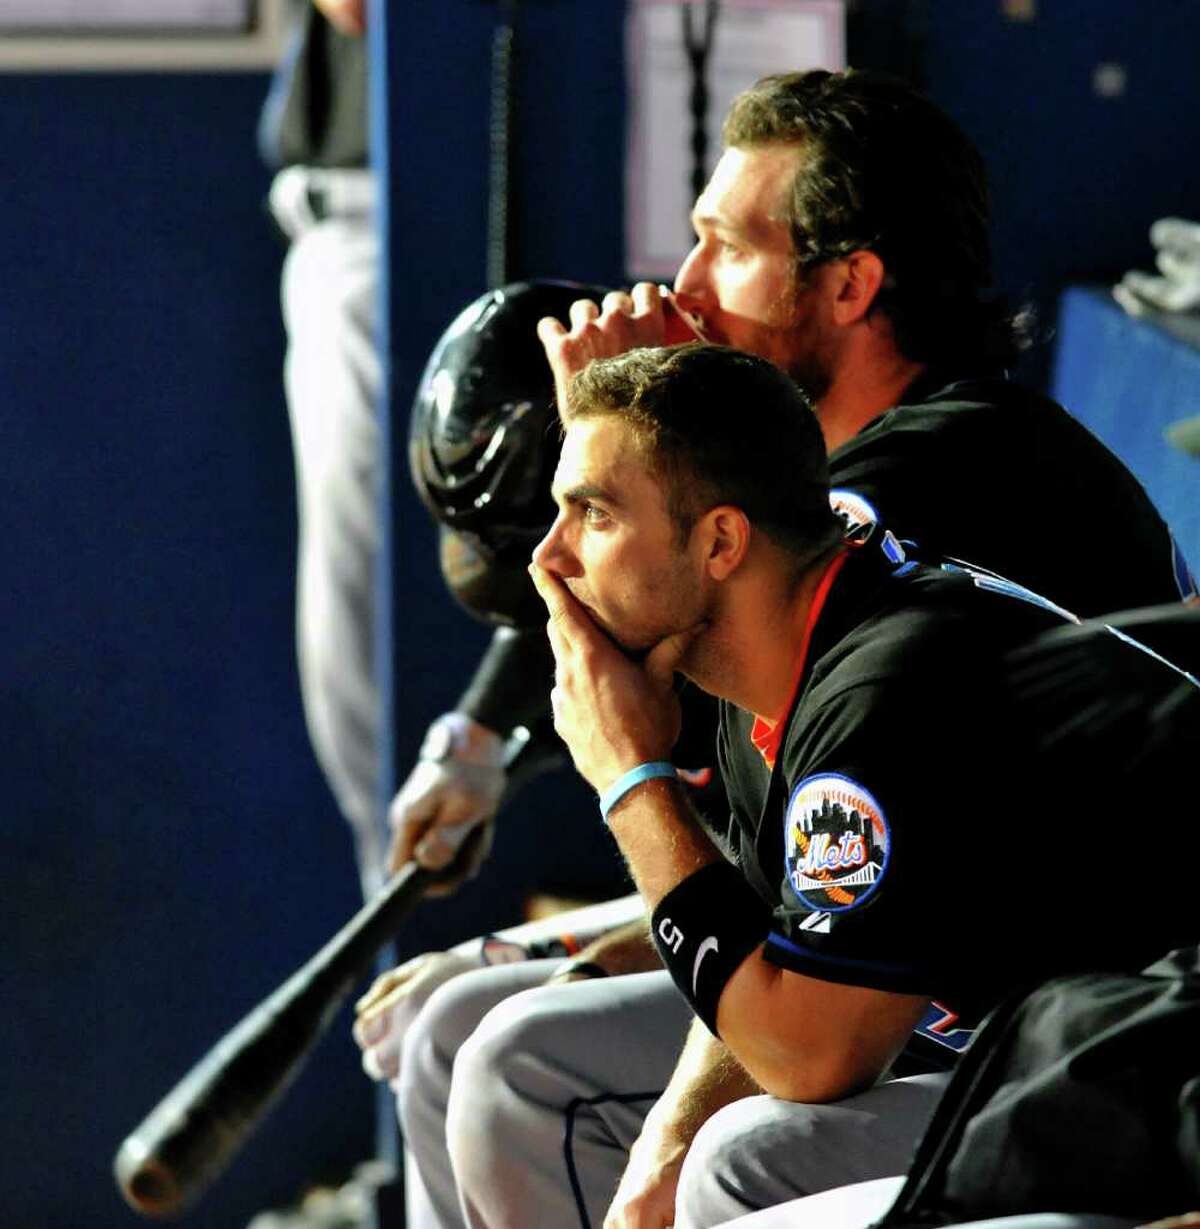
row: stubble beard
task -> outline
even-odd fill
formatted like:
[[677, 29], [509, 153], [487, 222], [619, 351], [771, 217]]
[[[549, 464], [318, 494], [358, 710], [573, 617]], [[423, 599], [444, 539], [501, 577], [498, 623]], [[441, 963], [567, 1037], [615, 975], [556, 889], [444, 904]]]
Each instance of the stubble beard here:
[[[606, 626], [598, 620], [594, 612], [589, 610], [589, 615], [625, 654], [634, 660], [642, 660], [662, 643], [674, 636], [691, 630], [707, 621], [709, 612], [692, 578], [678, 572], [666, 571], [646, 586], [645, 591], [666, 595], [662, 616], [649, 626], [637, 628]], [[685, 658], [691, 655], [690, 645]]]
[[828, 393], [831, 383], [831, 377], [827, 368], [816, 355], [805, 355], [790, 362], [784, 369], [805, 395], [815, 407]]
[[832, 381], [829, 365], [823, 357], [811, 297], [817, 292], [803, 282], [794, 280], [786, 299], [779, 306], [780, 316], [788, 320], [783, 341], [784, 358], [776, 361], [815, 406], [828, 392]]

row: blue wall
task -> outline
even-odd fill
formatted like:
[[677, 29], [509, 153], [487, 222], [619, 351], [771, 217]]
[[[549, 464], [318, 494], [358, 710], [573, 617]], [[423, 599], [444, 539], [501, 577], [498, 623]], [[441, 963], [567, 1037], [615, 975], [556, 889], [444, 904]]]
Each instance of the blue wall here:
[[[358, 904], [350, 841], [312, 758], [302, 723], [292, 652], [295, 521], [289, 442], [280, 386], [279, 248], [261, 206], [269, 180], [254, 151], [254, 126], [268, 80], [257, 76], [0, 76], [0, 140], [8, 169], [0, 242], [0, 489], [3, 509], [0, 692], [5, 947], [0, 1043], [9, 1077], [0, 1149], [8, 1161], [0, 1226], [134, 1225], [108, 1174], [119, 1140], [221, 1033], [327, 938]], [[263, 1207], [291, 1202], [312, 1179], [339, 1176], [373, 1150], [372, 1098], [343, 1018], [242, 1159], [183, 1224], [230, 1229]], [[415, 916], [398, 943], [404, 957], [515, 919], [528, 882], [605, 893], [623, 882], [602, 830], [574, 836], [554, 822], [563, 808], [580, 809], [581, 787], [545, 782], [533, 789], [484, 880]], [[416, 651], [406, 678], [402, 736], [412, 746], [429, 717], [452, 703], [486, 636], [448, 603], [434, 572], [427, 517], [411, 508], [412, 600], [400, 633]], [[426, 262], [421, 279], [436, 285], [442, 262]]]
[[[276, 301], [280, 254], [260, 208], [266, 181], [252, 144], [263, 77], [96, 77], [0, 77], [0, 143], [7, 164], [0, 244], [0, 457], [5, 589], [0, 659], [6, 953], [0, 1045], [9, 1079], [0, 1143], [7, 1165], [0, 1225], [132, 1225], [106, 1172], [119, 1139], [205, 1047], [352, 910], [356, 889], [349, 844], [313, 763], [302, 726], [291, 652], [294, 514], [287, 432], [279, 385], [282, 344]], [[187, 1223], [226, 1227], [244, 1221], [257, 1206], [290, 1198], [319, 1166], [357, 1160], [369, 1149], [370, 1099], [342, 1029], [289, 1104], [282, 1129], [261, 1139], [212, 1205]]]
[[1200, 320], [1192, 319], [1190, 329], [1171, 330], [1171, 321], [1129, 318], [1105, 289], [1073, 288], [1062, 297], [1052, 390], [1063, 403], [1078, 406], [1084, 423], [1126, 462], [1146, 488], [1173, 530], [1177, 544], [1193, 570], [1200, 564], [1200, 468], [1195, 459], [1170, 446], [1165, 434], [1170, 427], [1200, 410]]
[[[1045, 333], [1052, 336], [1058, 295], [1069, 282], [1113, 281], [1132, 267], [1151, 268], [1150, 224], [1165, 215], [1200, 218], [1200, 162], [1184, 153], [1195, 148], [1200, 122], [1200, 80], [1194, 51], [1200, 43], [1200, 8], [1189, 0], [1038, 0], [1034, 22], [1005, 21], [998, 0], [933, 1], [909, 6], [926, 14], [919, 26], [921, 75], [930, 94], [948, 108], [980, 145], [988, 162], [993, 194], [995, 256], [999, 284], [1013, 297], [1032, 297], [1039, 305]], [[1092, 89], [1092, 70], [1105, 63], [1122, 65], [1126, 74], [1126, 90], [1118, 97], [1099, 97]], [[1044, 377], [1050, 352], [1046, 345], [1030, 370]]]

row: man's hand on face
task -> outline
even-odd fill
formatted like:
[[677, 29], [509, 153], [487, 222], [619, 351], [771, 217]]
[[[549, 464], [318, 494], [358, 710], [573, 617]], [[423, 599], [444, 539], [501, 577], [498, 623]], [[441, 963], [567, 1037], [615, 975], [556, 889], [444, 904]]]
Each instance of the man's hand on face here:
[[668, 345], [663, 293], [657, 285], [643, 282], [634, 286], [631, 292], [615, 291], [606, 295], [600, 305], [589, 299], [578, 300], [571, 306], [569, 331], [555, 318], [547, 317], [539, 321], [537, 331], [554, 375], [557, 399], [560, 407], [565, 405], [566, 393], [572, 378], [595, 359], [613, 357], [635, 348]]
[[674, 671], [699, 627], [663, 639], [639, 663], [630, 659], [591, 618], [558, 577], [543, 568], [531, 564], [533, 581], [549, 612], [548, 635], [556, 662], [555, 686], [551, 694], [555, 730], [567, 745], [579, 773], [600, 793], [627, 771], [643, 762], [666, 759], [679, 735], [681, 716], [679, 703], [672, 686]]
[[362, 35], [365, 31], [366, 16], [365, 11], [366, 0], [312, 0], [315, 6], [335, 28], [344, 34], [355, 35]]

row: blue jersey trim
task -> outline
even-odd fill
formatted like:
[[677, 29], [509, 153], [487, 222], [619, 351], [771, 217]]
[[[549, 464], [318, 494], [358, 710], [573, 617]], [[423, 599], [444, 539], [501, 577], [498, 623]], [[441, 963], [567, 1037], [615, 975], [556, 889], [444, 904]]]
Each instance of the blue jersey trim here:
[[1105, 629], [1118, 639], [1145, 654], [1180, 676], [1196, 687], [1200, 689], [1200, 679], [1161, 655], [1147, 645], [1122, 631], [1108, 624], [1103, 624]]
[[1175, 580], [1180, 593], [1181, 599], [1186, 601], [1199, 596], [1196, 579], [1190, 568], [1188, 563], [1173, 534], [1169, 533], [1171, 549], [1172, 563]]
[[960, 561], [946, 561], [941, 564], [941, 571], [969, 575], [977, 587], [1039, 607], [1053, 613], [1071, 623], [1077, 624], [1081, 621], [1077, 615], [1030, 589], [999, 575]]

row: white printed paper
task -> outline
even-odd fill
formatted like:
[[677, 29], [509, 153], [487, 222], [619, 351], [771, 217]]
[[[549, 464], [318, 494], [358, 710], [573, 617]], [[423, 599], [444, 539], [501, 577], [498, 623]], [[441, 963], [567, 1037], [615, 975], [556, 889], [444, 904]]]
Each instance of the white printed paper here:
[[[683, 40], [683, 6], [692, 3], [694, 29], [704, 27], [704, 0], [634, 0], [627, 21], [629, 100], [626, 183], [626, 270], [636, 278], [671, 278], [692, 241], [688, 219], [692, 203], [692, 119], [689, 103], [693, 79]], [[720, 155], [720, 124], [734, 96], [765, 74], [781, 71], [845, 67], [843, 0], [721, 0], [708, 66], [709, 107], [707, 121], [709, 148], [707, 173]]]

